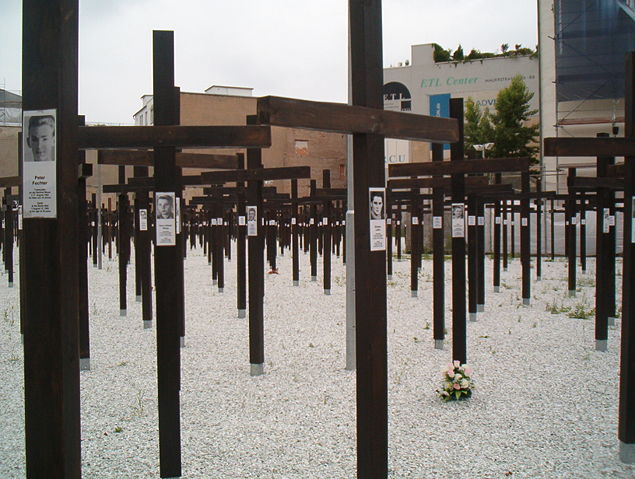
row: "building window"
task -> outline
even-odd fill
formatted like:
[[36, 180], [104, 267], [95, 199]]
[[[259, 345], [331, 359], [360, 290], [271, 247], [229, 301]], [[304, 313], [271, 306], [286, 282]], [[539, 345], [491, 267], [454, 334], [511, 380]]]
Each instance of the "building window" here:
[[295, 152], [297, 155], [304, 156], [308, 155], [308, 140], [295, 140]]

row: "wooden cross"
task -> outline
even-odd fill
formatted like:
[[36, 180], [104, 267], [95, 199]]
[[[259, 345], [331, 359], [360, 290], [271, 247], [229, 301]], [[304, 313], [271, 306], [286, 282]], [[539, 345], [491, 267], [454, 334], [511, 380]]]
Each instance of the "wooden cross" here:
[[[485, 177], [464, 178], [464, 174], [487, 173], [499, 173], [505, 171], [523, 171], [523, 191], [528, 192], [528, 175], [530, 158], [511, 158], [466, 160], [462, 160], [462, 152], [454, 152], [452, 161], [448, 162], [439, 161], [389, 165], [389, 185], [400, 187], [428, 187], [439, 185], [436, 194], [440, 193], [439, 189], [448, 185], [442, 181], [441, 175], [451, 175], [452, 201], [462, 209], [467, 183], [481, 189], [482, 193], [500, 191], [500, 185], [484, 186]], [[453, 235], [453, 296], [453, 359], [465, 363], [467, 359], [465, 313], [465, 240], [463, 236]], [[478, 275], [478, 242], [471, 239], [469, 259], [470, 311], [470, 319], [475, 319], [478, 308], [479, 290], [484, 291], [484, 277]], [[523, 247], [523, 299], [528, 302], [530, 296], [529, 287], [529, 214], [527, 201], [527, 209], [524, 213], [523, 232], [524, 236]], [[443, 338], [442, 334], [444, 322], [437, 317], [435, 340], [435, 344], [438, 348]], [[438, 289], [434, 296], [443, 304], [440, 282], [435, 280]], [[430, 179], [413, 178], [403, 179], [392, 179], [406, 176], [434, 176]], [[476, 219], [470, 233], [470, 239], [477, 236], [477, 224]], [[476, 215], [474, 203], [471, 199], [468, 214]], [[462, 114], [462, 108], [456, 104], [453, 109], [459, 118]], [[436, 248], [437, 256], [442, 255], [442, 249]], [[413, 277], [417, 276], [413, 265]], [[484, 305], [484, 293], [480, 298]], [[414, 280], [411, 289], [416, 287]], [[483, 270], [482, 263], [479, 269]]]
[[635, 237], [633, 230], [635, 208], [633, 204], [635, 181], [635, 52], [629, 52], [626, 61], [625, 76], [626, 80], [625, 97], [625, 138], [545, 138], [544, 143], [544, 156], [593, 156], [602, 157], [625, 156], [625, 163], [623, 168], [624, 182], [623, 267], [622, 311], [622, 330], [620, 356], [619, 418], [618, 437], [620, 444], [620, 459], [627, 463], [635, 463], [635, 304], [633, 300], [635, 293], [635, 257], [633, 253]]

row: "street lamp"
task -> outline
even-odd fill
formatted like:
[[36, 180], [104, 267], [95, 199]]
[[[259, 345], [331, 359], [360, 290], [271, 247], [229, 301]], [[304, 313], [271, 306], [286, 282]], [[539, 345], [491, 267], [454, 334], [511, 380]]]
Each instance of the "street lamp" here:
[[491, 150], [494, 146], [494, 142], [488, 142], [490, 143], [478, 144], [473, 145], [474, 149], [477, 151], [481, 151], [482, 153], [482, 158], [484, 159], [485, 158], [485, 154], [487, 150]]

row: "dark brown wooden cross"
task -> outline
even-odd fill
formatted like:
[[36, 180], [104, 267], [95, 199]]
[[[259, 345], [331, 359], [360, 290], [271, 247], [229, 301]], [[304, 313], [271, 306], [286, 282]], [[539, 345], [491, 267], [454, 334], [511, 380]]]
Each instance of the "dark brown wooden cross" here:
[[[456, 159], [449, 162], [437, 161], [430, 162], [389, 165], [389, 174], [391, 178], [388, 183], [390, 187], [415, 188], [437, 186], [441, 188], [448, 185], [440, 176], [451, 175], [450, 183], [453, 202], [462, 209], [467, 184], [483, 193], [500, 191], [502, 185], [485, 186], [486, 177], [471, 177], [464, 179], [462, 175], [478, 173], [498, 173], [506, 171], [522, 171], [528, 181], [530, 158], [501, 158], [497, 159], [462, 160]], [[465, 318], [465, 245], [464, 232], [461, 236], [453, 234], [453, 297], [453, 359], [465, 363], [467, 359], [467, 344]], [[471, 319], [476, 315], [479, 288], [484, 292], [484, 284], [479, 284], [476, 242], [472, 240], [476, 237], [477, 220], [474, 220], [470, 234], [469, 276], [470, 292], [469, 298]], [[529, 214], [528, 209], [523, 216], [523, 231], [525, 235], [523, 243], [523, 299], [527, 301], [530, 297], [529, 286]], [[436, 325], [439, 330], [434, 335], [436, 341], [442, 341], [444, 322], [438, 319]], [[443, 303], [442, 294], [437, 290], [434, 297]], [[435, 279], [436, 288], [441, 289], [441, 281]], [[472, 205], [467, 214], [476, 215]], [[434, 178], [415, 178], [420, 176], [431, 176]], [[459, 189], [455, 186], [459, 175]], [[443, 252], [437, 248], [437, 256]], [[528, 193], [528, 184], [523, 188]], [[416, 278], [416, 269], [412, 276]], [[401, 179], [396, 177], [410, 177]]]
[[[623, 260], [622, 310], [622, 329], [620, 355], [619, 415], [618, 437], [620, 444], [620, 459], [627, 463], [635, 463], [635, 282], [635, 255], [633, 254], [635, 237], [633, 229], [635, 209], [633, 203], [635, 183], [635, 51], [627, 55], [625, 73], [626, 82], [625, 95], [625, 138], [545, 138], [544, 143], [544, 156], [574, 156], [579, 157], [590, 156], [603, 157], [624, 156], [625, 162], [623, 167], [624, 187]], [[601, 344], [595, 348], [602, 350], [607, 349]], [[596, 337], [596, 343], [607, 339]], [[604, 180], [600, 180], [603, 186], [607, 186]]]

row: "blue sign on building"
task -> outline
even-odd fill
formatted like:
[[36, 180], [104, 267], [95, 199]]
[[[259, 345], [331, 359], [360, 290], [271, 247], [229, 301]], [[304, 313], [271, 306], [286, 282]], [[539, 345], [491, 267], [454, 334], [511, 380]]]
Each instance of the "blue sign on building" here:
[[[431, 116], [448, 118], [450, 116], [449, 111], [449, 106], [451, 94], [446, 94], [429, 95], [429, 115]], [[444, 150], [450, 150], [450, 144], [444, 144]]]

